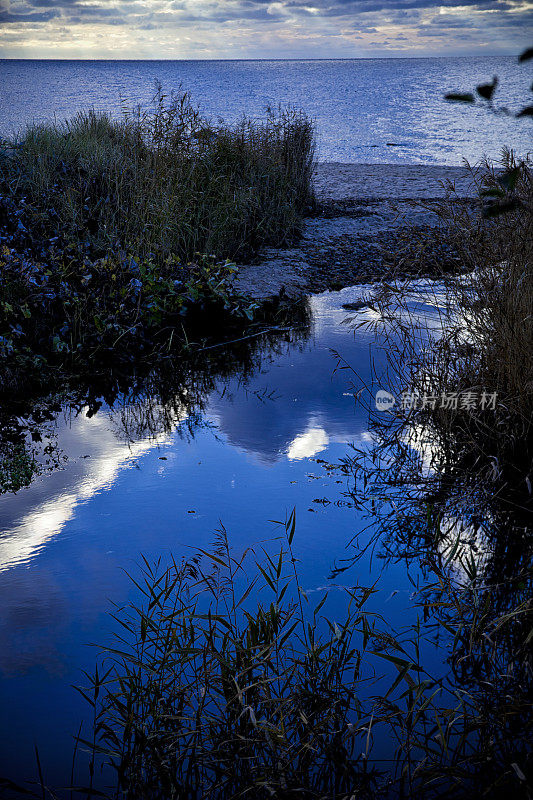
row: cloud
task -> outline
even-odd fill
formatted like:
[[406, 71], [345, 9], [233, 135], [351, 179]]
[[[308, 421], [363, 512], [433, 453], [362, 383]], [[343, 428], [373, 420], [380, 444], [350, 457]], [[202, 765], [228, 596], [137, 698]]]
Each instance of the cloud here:
[[0, 25], [17, 23], [15, 24], [30, 23], [47, 22], [60, 15], [60, 11], [55, 8], [44, 12], [12, 13], [6, 10], [0, 10]]
[[[82, 43], [84, 47], [96, 48], [99, 57], [140, 55], [144, 57], [186, 57], [225, 56], [229, 57], [338, 56], [385, 54], [391, 49], [402, 53], [425, 54], [420, 50], [428, 47], [428, 54], [434, 54], [429, 41], [448, 38], [446, 53], [460, 52], [466, 36], [484, 50], [490, 41], [495, 52], [516, 52], [527, 43], [527, 27], [532, 22], [533, 0], [93, 0], [14, 0], [10, 3], [0, 0], [0, 41], [9, 46], [7, 56], [59, 56]], [[106, 37], [106, 31], [124, 29], [124, 35]], [[138, 53], [136, 49], [140, 42], [154, 51]], [[25, 40], [25, 30], [32, 30], [32, 39]], [[18, 31], [19, 39], [12, 33], [6, 38], [8, 31]]]
[[[438, 10], [442, 8], [470, 8], [474, 9], [482, 7], [499, 8], [515, 8], [506, 0], [491, 0], [485, 2], [478, 0], [337, 0], [333, 3], [328, 0], [315, 0], [311, 3], [301, 0], [289, 0], [284, 4], [288, 8], [297, 9], [312, 6], [325, 15], [354, 15], [378, 12], [403, 11], [429, 9]], [[517, 2], [517, 6], [529, 4], [525, 0], [521, 3]]]

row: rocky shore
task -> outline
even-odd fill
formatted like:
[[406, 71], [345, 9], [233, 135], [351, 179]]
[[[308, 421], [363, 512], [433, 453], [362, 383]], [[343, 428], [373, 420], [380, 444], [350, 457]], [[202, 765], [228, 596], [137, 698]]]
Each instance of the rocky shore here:
[[317, 208], [304, 220], [301, 237], [297, 243], [285, 248], [264, 248], [253, 264], [241, 266], [234, 282], [235, 287], [246, 294], [259, 300], [284, 292], [290, 297], [377, 280], [392, 274], [420, 274], [420, 262], [425, 264], [424, 274], [455, 268], [457, 259], [437, 212], [437, 206], [453, 186], [454, 202], [470, 207], [476, 195], [470, 172], [462, 167], [411, 165], [378, 165], [322, 163], [315, 167], [314, 178]]

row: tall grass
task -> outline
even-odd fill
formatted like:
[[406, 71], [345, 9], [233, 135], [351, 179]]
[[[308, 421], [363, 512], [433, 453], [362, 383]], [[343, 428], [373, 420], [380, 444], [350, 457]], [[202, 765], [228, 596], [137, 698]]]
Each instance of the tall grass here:
[[[409, 424], [436, 446], [425, 448], [436, 457], [432, 468], [437, 480], [445, 480], [452, 472], [478, 489], [482, 475], [487, 493], [506, 492], [509, 502], [531, 508], [533, 468], [533, 287], [533, 176], [531, 162], [516, 163], [511, 153], [504, 154], [504, 175], [513, 174], [512, 188], [503, 181], [501, 171], [486, 163], [473, 172], [480, 195], [479, 214], [473, 214], [453, 201], [453, 195], [435, 209], [446, 223], [456, 251], [461, 257], [462, 275], [438, 285], [435, 303], [440, 320], [428, 321], [409, 310], [407, 298], [416, 300], [416, 289], [406, 281], [389, 282], [377, 290], [374, 302], [381, 312], [375, 324], [385, 339], [391, 375], [396, 376], [388, 387], [398, 397], [405, 391], [436, 397], [436, 403], [416, 412], [400, 411], [397, 420], [405, 435]], [[478, 398], [474, 403], [443, 407], [441, 397], [466, 393]], [[495, 408], [485, 407], [478, 401], [482, 394], [496, 395]], [[408, 447], [404, 448], [406, 458], [410, 457]]]
[[17, 140], [3, 142], [0, 154], [0, 183], [4, 201], [14, 198], [23, 202], [15, 222], [26, 229], [28, 242], [39, 234], [46, 239], [58, 237], [56, 247], [65, 246], [101, 256], [121, 250], [140, 258], [151, 258], [162, 263], [169, 255], [185, 261], [194, 259], [196, 253], [215, 254], [217, 258], [244, 258], [265, 242], [280, 244], [296, 231], [302, 212], [312, 200], [311, 176], [314, 148], [314, 126], [304, 114], [291, 109], [281, 110], [260, 122], [245, 119], [233, 126], [208, 122], [193, 105], [188, 92], [166, 96], [159, 86], [151, 109], [126, 112], [119, 119], [98, 111], [81, 112], [66, 122], [30, 126]]
[[[360, 656], [355, 641], [364, 616], [363, 608], [373, 590], [357, 587], [346, 591], [347, 610], [342, 620], [332, 621], [321, 611], [327, 598], [310, 610], [298, 582], [292, 543], [295, 530], [294, 511], [285, 524], [286, 540], [277, 550], [251, 549], [237, 557], [232, 554], [225, 530], [220, 531], [214, 551], [166, 568], [145, 562], [140, 580], [135, 578], [141, 601], [117, 612], [120, 629], [116, 646], [106, 649], [87, 690], [81, 690], [94, 710], [94, 739], [84, 742], [92, 754], [91, 774], [98, 775], [98, 765], [103, 761], [113, 768], [115, 796], [143, 800], [177, 798], [329, 798], [368, 797], [373, 780], [362, 752], [367, 732], [359, 718], [358, 692]], [[101, 790], [101, 779], [94, 783]]]
[[[360, 510], [368, 510], [370, 536], [354, 541], [354, 562], [370, 547], [391, 560], [418, 561], [435, 576], [434, 582], [416, 588], [425, 625], [440, 633], [441, 641], [449, 644], [449, 681], [427, 686], [402, 702], [382, 702], [397, 735], [400, 755], [408, 772], [406, 796], [453, 797], [501, 797], [510, 791], [519, 797], [531, 798], [533, 738], [532, 722], [533, 556], [532, 539], [533, 407], [533, 184], [530, 162], [516, 163], [510, 153], [504, 155], [503, 173], [484, 163], [475, 173], [479, 191], [479, 216], [459, 208], [452, 198], [438, 207], [462, 256], [463, 274], [437, 285], [433, 301], [437, 316], [419, 310], [433, 299], [426, 283], [421, 292], [409, 281], [390, 282], [378, 289], [373, 300], [375, 326], [388, 357], [388, 370], [378, 380], [399, 399], [403, 395], [431, 398], [414, 408], [397, 406], [392, 415], [371, 415], [375, 440], [369, 452], [355, 451], [341, 466], [353, 479], [352, 498]], [[433, 704], [444, 688], [455, 698], [453, 706], [439, 711]], [[495, 406], [479, 403], [483, 393], [496, 396]], [[459, 403], [449, 405], [441, 399], [459, 395]]]
[[[182, 563], [145, 562], [133, 577], [137, 600], [115, 611], [116, 640], [102, 650], [97, 667], [81, 691], [93, 717], [87, 734], [77, 736], [77, 762], [70, 796], [168, 800], [174, 798], [235, 800], [242, 797], [347, 800], [354, 798], [498, 798], [511, 791], [514, 797], [528, 800], [532, 768], [532, 676], [521, 656], [527, 653], [527, 626], [532, 614], [527, 601], [504, 613], [495, 613], [489, 597], [472, 575], [459, 577], [428, 547], [429, 570], [426, 584], [417, 587], [415, 601], [420, 611], [418, 621], [397, 632], [365, 606], [377, 587], [354, 586], [344, 589], [345, 607], [333, 619], [326, 595], [314, 606], [300, 585], [294, 548], [295, 512], [285, 521], [285, 540], [234, 555], [222, 528], [211, 552], [202, 551]], [[427, 670], [423, 656], [426, 641], [442, 644], [444, 662], [438, 675]], [[63, 797], [45, 785], [46, 765], [40, 765], [39, 790], [23, 787], [29, 796]], [[390, 758], [373, 764], [374, 740], [389, 740]], [[18, 798], [17, 786], [3, 783]], [[385, 677], [378, 663], [387, 665]]]
[[305, 114], [289, 109], [270, 114], [264, 121], [244, 119], [237, 125], [212, 124], [193, 106], [188, 93], [166, 96], [159, 87], [151, 109], [126, 112], [119, 118], [94, 111], [81, 112], [66, 122], [30, 126], [16, 139], [0, 142], [0, 285], [0, 356], [3, 378], [0, 388], [12, 393], [29, 384], [58, 377], [57, 370], [101, 369], [102, 364], [187, 345], [192, 334], [196, 339], [198, 328], [221, 339], [220, 331], [261, 315], [257, 304], [233, 290], [234, 259], [250, 259], [262, 244], [281, 244], [297, 232], [303, 212], [313, 200], [311, 182], [314, 147], [314, 126]]

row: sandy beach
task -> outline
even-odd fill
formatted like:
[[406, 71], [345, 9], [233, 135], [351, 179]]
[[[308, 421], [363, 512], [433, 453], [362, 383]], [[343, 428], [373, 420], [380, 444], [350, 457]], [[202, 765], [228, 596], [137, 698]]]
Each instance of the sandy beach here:
[[413, 165], [318, 163], [314, 171], [314, 186], [319, 207], [318, 212], [304, 220], [301, 237], [296, 244], [285, 248], [264, 248], [255, 263], [241, 266], [234, 282], [239, 290], [259, 300], [278, 294], [283, 288], [288, 296], [297, 296], [353, 283], [370, 282], [383, 277], [383, 249], [395, 250], [407, 231], [427, 232], [435, 237], [439, 219], [435, 213], [421, 204], [444, 198], [452, 186], [459, 201], [467, 201], [475, 196], [471, 174], [463, 167]]

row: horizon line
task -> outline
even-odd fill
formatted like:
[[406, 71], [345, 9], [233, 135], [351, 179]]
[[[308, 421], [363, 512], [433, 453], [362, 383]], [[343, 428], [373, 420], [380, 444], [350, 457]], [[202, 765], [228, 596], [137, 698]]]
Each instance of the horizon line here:
[[20, 57], [0, 57], [0, 61], [42, 61], [59, 62], [63, 61], [92, 62], [114, 61], [143, 62], [179, 61], [184, 62], [221, 62], [288, 61], [343, 61], [366, 60], [442, 59], [459, 58], [512, 58], [519, 55], [519, 51], [512, 53], [498, 53], [488, 54], [484, 53], [471, 55], [436, 55], [370, 56], [359, 56], [341, 57], [337, 56], [323, 57], [278, 57], [220, 58], [186, 58], [182, 57], [170, 58], [121, 58], [109, 57], [89, 58]]

